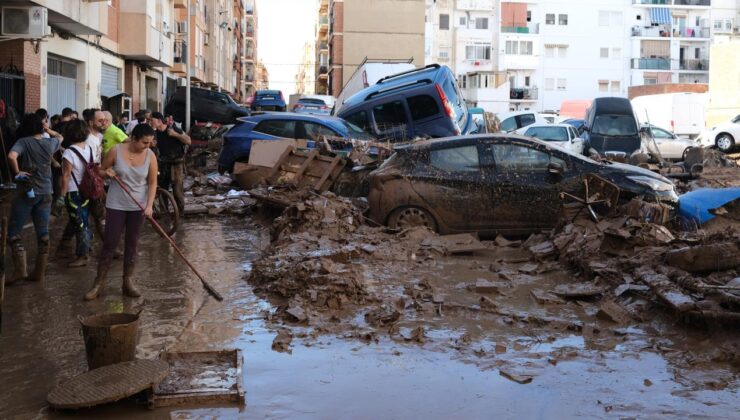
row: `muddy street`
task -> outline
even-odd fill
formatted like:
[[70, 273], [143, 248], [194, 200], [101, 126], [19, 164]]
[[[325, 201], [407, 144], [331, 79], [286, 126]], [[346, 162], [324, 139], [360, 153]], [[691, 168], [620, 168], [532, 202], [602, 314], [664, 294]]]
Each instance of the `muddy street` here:
[[[23, 284], [7, 288], [3, 334], [0, 343], [0, 373], [9, 387], [0, 397], [2, 418], [63, 418], [71, 415], [47, 409], [45, 395], [54, 385], [86, 370], [85, 353], [76, 315], [143, 309], [137, 358], [153, 358], [162, 350], [242, 349], [246, 406], [164, 408], [150, 411], [130, 400], [73, 413], [77, 418], [353, 418], [404, 417], [446, 418], [462, 415], [468, 417], [620, 417], [657, 416], [734, 418], [738, 400], [737, 338], [722, 331], [706, 331], [675, 324], [673, 318], [658, 310], [652, 319], [619, 328], [596, 316], [597, 305], [587, 299], [542, 305], [531, 297], [531, 289], [547, 290], [574, 275], [560, 267], [538, 275], [510, 250], [487, 243], [487, 251], [418, 261], [405, 253], [379, 271], [369, 264], [364, 267], [372, 285], [367, 304], [356, 307], [345, 304], [340, 313], [327, 316], [306, 306], [307, 321], [290, 320], [279, 316], [284, 299], [255, 292], [247, 278], [269, 235], [266, 225], [246, 218], [190, 219], [176, 238], [190, 259], [226, 297], [222, 304], [207, 297], [197, 281], [149, 229], [144, 236], [138, 272], [144, 297], [137, 300], [120, 298], [120, 284], [109, 280], [104, 298], [89, 304], [80, 300], [93, 275], [92, 266], [83, 274], [53, 265], [45, 285]], [[444, 296], [441, 310], [431, 303], [400, 309], [400, 318], [384, 323], [395, 309], [383, 309], [381, 296], [410, 296], [403, 289], [415, 288], [422, 283]], [[517, 273], [515, 285], [496, 294], [491, 263]], [[283, 348], [274, 346], [279, 330], [292, 338]], [[478, 301], [484, 295], [497, 305], [496, 314]]]

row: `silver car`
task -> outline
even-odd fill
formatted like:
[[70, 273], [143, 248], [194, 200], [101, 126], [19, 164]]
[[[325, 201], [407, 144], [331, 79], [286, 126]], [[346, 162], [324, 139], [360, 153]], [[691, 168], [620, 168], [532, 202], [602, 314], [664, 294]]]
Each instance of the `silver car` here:
[[652, 132], [657, 147], [663, 159], [668, 160], [684, 160], [686, 151], [690, 148], [699, 147], [699, 145], [696, 141], [685, 138], [681, 138], [667, 130], [653, 125], [644, 125], [643, 127], [648, 133]]

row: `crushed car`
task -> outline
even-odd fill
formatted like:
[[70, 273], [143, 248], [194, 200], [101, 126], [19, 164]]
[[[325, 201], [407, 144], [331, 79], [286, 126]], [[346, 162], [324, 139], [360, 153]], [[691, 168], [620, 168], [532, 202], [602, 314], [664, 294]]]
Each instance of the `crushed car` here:
[[[678, 197], [673, 183], [665, 177], [639, 167], [607, 161], [598, 162], [537, 139], [517, 135], [489, 134], [426, 140], [395, 148], [394, 154], [369, 176], [369, 217], [378, 223], [401, 229], [416, 226], [425, 226], [442, 234], [476, 232], [482, 235], [505, 234], [524, 234], [555, 227], [562, 218], [564, 205], [574, 197], [582, 197], [581, 204], [598, 203], [612, 206], [636, 198], [665, 205], [674, 215], [678, 204]], [[599, 191], [586, 191], [594, 178], [618, 193], [616, 203], [593, 198]]]

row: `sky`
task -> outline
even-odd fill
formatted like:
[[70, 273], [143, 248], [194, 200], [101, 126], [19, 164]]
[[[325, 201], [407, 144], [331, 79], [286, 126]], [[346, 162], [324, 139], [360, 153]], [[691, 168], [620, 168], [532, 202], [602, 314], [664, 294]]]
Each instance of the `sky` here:
[[269, 72], [270, 82], [270, 89], [278, 89], [282, 91], [287, 103], [289, 95], [295, 92], [295, 77], [303, 55], [303, 46], [305, 42], [315, 42], [315, 25], [318, 14], [318, 0], [257, 0], [258, 36], [258, 57], [266, 66]]

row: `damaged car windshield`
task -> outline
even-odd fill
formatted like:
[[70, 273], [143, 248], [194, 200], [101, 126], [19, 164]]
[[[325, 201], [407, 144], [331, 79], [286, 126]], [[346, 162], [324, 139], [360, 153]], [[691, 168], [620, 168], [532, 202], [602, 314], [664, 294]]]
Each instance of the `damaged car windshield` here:
[[595, 134], [609, 136], [631, 136], [637, 134], [637, 128], [634, 120], [635, 119], [628, 115], [600, 115], [595, 118], [592, 131]]

